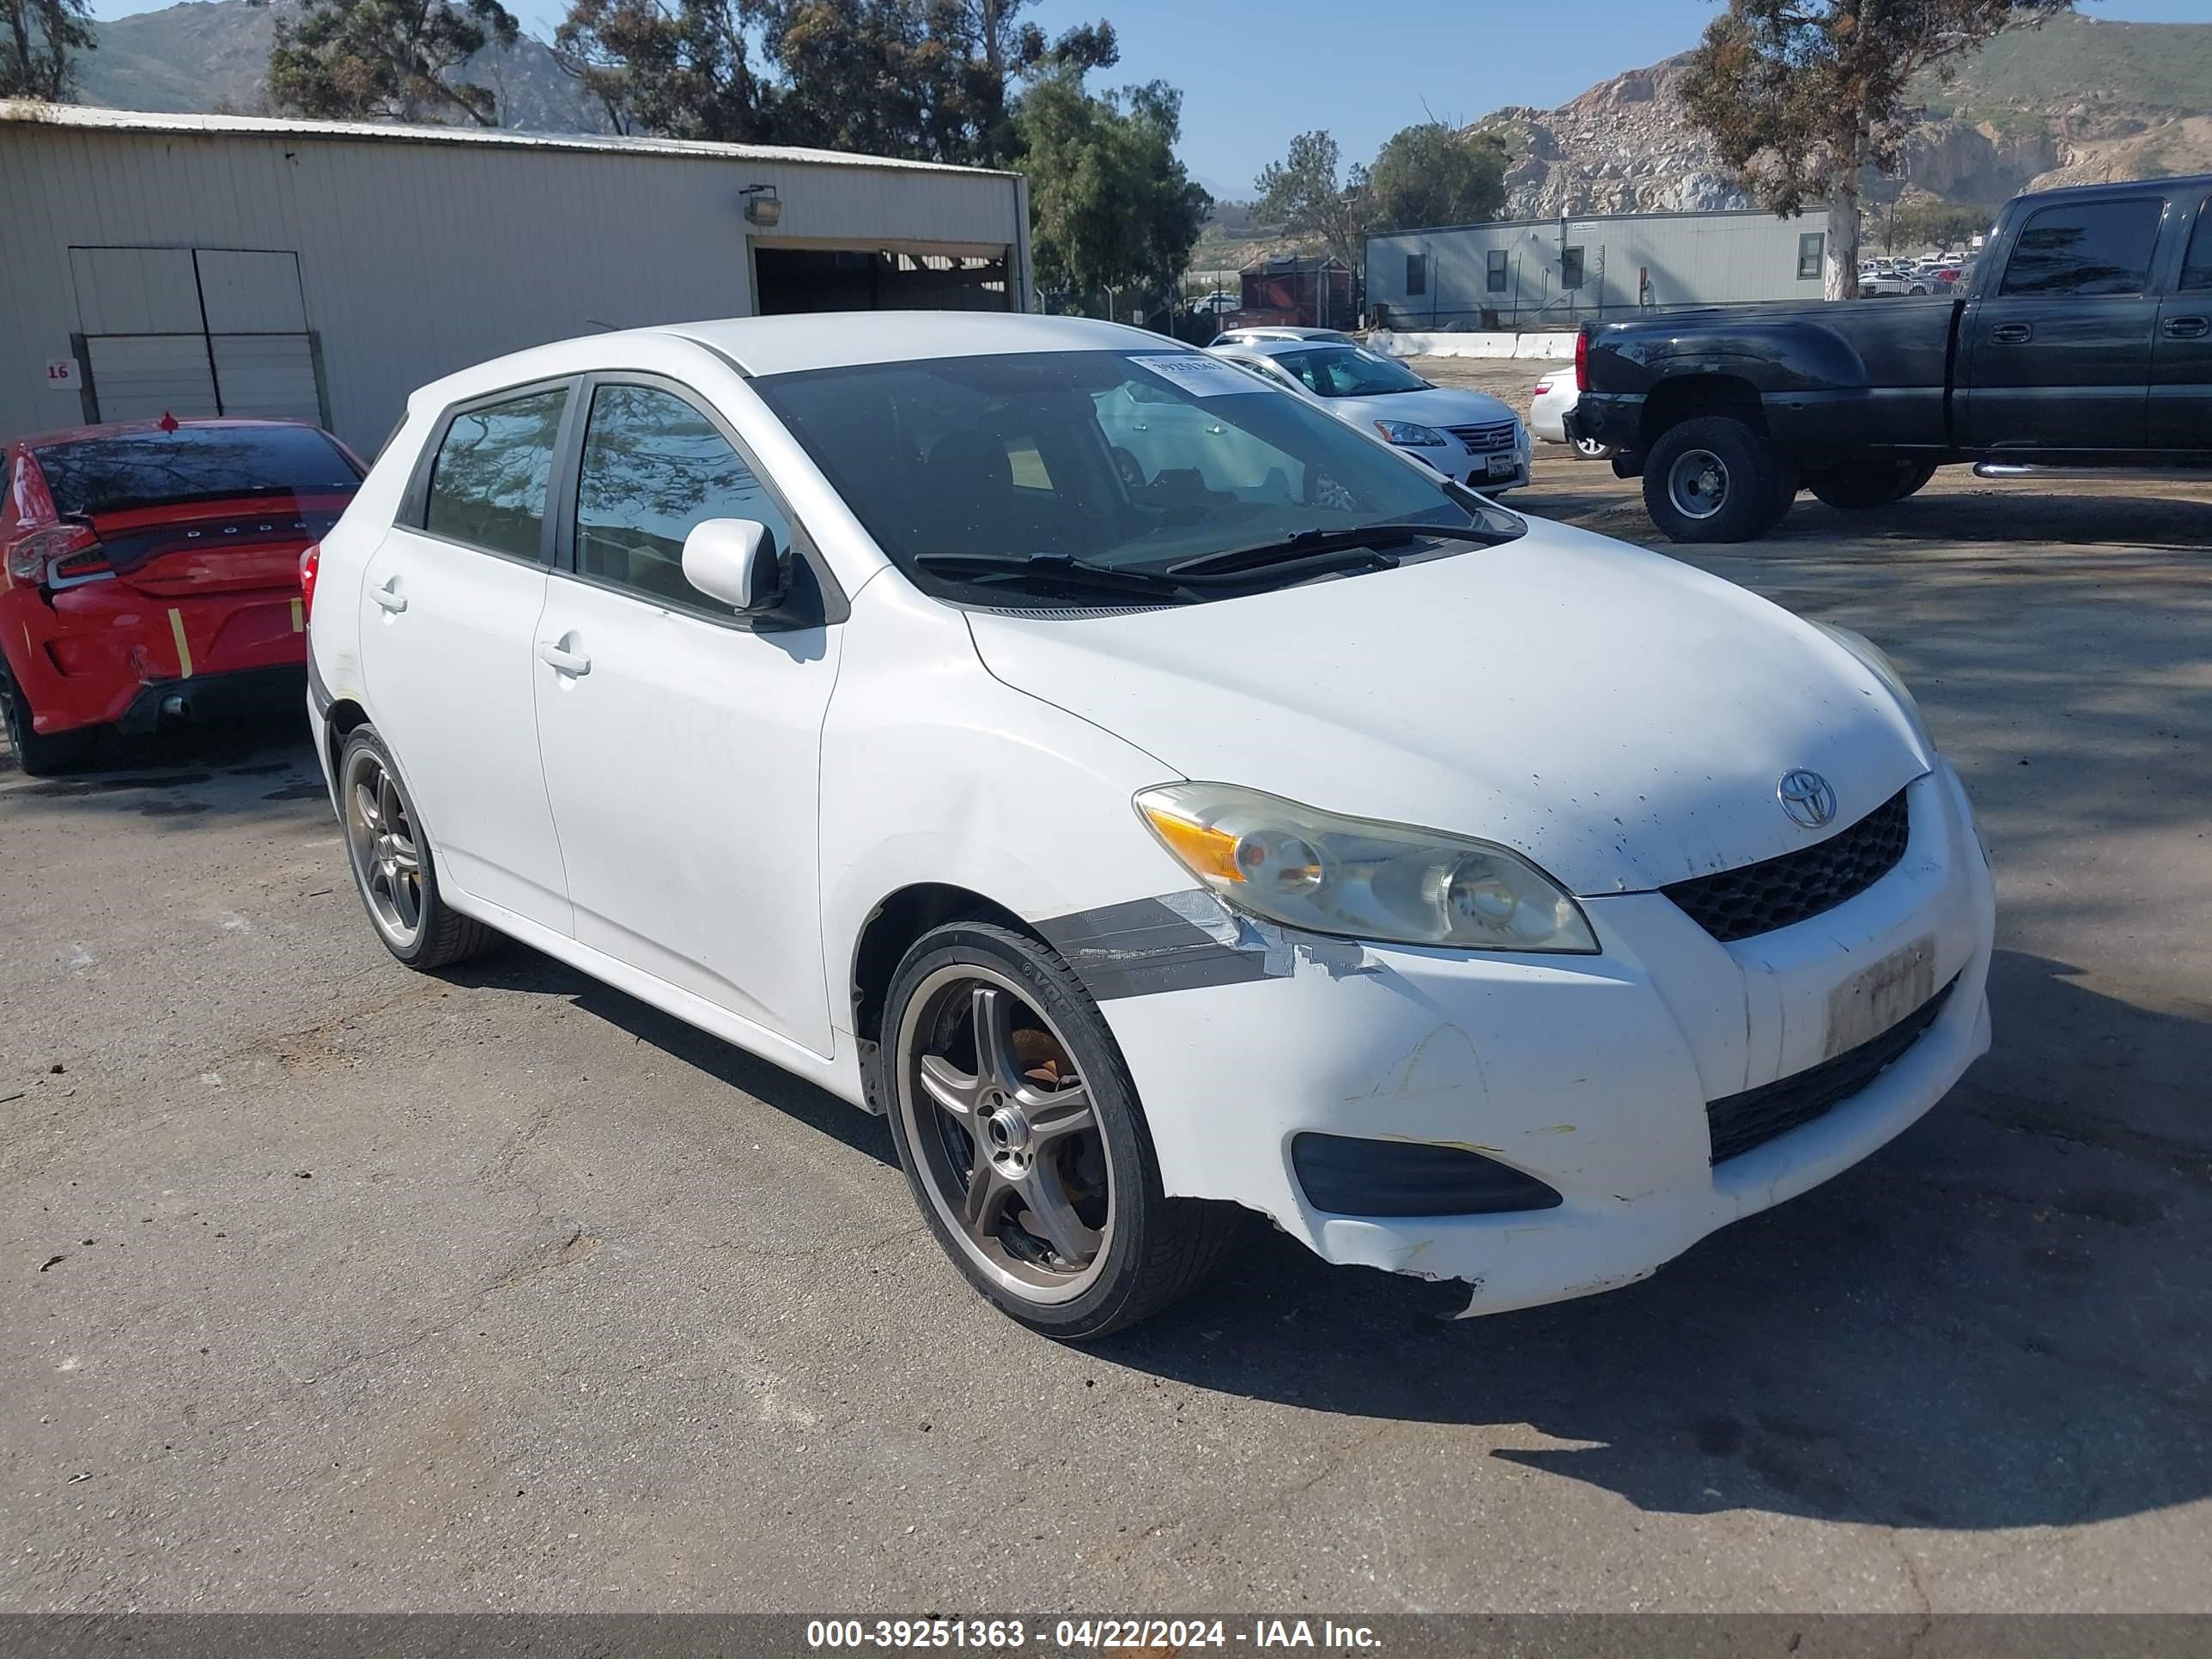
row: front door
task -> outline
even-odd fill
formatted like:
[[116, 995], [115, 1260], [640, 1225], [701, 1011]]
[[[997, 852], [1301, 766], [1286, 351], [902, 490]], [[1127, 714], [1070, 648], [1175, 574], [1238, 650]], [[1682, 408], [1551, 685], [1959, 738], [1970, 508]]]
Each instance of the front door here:
[[830, 1053], [830, 1008], [820, 939], [817, 820], [819, 738], [836, 671], [841, 629], [821, 625], [757, 631], [684, 580], [680, 556], [686, 533], [704, 519], [760, 520], [795, 567], [794, 525], [726, 428], [696, 395], [671, 383], [603, 380], [589, 391], [572, 518], [537, 637], [536, 695], [540, 744], [580, 940], [822, 1056]]
[[2212, 452], [2212, 198], [2196, 204], [2195, 221], [2174, 291], [2161, 302], [2158, 337], [2154, 348], [2148, 416], [2150, 447], [2159, 450]]
[[541, 771], [534, 702], [535, 642], [547, 592], [548, 487], [569, 390], [565, 384], [501, 394], [454, 413], [440, 440], [427, 477], [409, 492], [409, 505], [369, 562], [361, 595], [362, 661], [368, 704], [441, 862], [440, 878], [465, 891], [566, 934], [571, 924], [562, 858]]
[[1959, 433], [1970, 449], [2133, 450], [2145, 443], [2148, 380], [2159, 305], [2149, 280], [2166, 207], [2162, 196], [2057, 204], [2033, 212], [2021, 228], [1990, 295], [1968, 307], [1962, 325]]

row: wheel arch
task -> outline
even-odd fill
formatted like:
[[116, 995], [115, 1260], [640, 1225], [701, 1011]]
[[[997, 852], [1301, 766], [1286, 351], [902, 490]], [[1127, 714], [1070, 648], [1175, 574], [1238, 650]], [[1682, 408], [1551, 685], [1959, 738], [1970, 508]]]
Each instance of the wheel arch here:
[[1639, 431], [1640, 447], [1645, 454], [1667, 430], [1688, 420], [1714, 415], [1736, 417], [1763, 436], [1771, 436], [1760, 394], [1749, 379], [1735, 374], [1705, 374], [1669, 378], [1660, 382], [1647, 397], [1642, 413]]
[[869, 1111], [881, 1115], [886, 1104], [874, 1097], [873, 1070], [866, 1060], [880, 1040], [884, 1006], [896, 969], [915, 941], [934, 928], [956, 921], [988, 921], [1045, 943], [1042, 935], [1010, 908], [983, 893], [956, 883], [925, 881], [908, 884], [884, 896], [868, 911], [854, 941], [847, 984], [853, 1031], [861, 1047], [864, 1103]]

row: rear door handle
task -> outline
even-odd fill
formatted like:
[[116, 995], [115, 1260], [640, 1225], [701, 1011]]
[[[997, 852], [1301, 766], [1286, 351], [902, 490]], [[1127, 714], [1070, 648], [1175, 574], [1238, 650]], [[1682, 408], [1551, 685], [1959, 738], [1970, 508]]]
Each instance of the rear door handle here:
[[1993, 343], [2008, 344], [2024, 343], [2033, 340], [2034, 329], [2031, 324], [2016, 322], [2001, 325], [1993, 329], [1990, 337]]
[[395, 574], [384, 584], [371, 590], [372, 596], [377, 604], [388, 612], [398, 614], [404, 611], [408, 605], [408, 599], [398, 592], [398, 579]]
[[554, 641], [540, 641], [537, 647], [539, 659], [560, 673], [572, 677], [580, 677], [589, 673], [592, 660], [586, 656], [570, 652]]
[[2203, 316], [2181, 316], [2167, 319], [2163, 325], [2163, 332], [2166, 337], [2179, 339], [2200, 338], [2212, 333], [2212, 319]]

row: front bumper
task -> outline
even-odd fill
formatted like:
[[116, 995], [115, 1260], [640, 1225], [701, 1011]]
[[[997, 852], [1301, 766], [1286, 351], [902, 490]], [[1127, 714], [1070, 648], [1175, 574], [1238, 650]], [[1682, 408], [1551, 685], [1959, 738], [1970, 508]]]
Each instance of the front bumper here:
[[[1944, 764], [1910, 787], [1911, 835], [1899, 865], [1846, 904], [1797, 925], [1723, 945], [1661, 893], [1634, 893], [1583, 901], [1604, 949], [1599, 957], [1510, 957], [1273, 935], [1261, 976], [1161, 994], [1111, 994], [1101, 1005], [1138, 1082], [1169, 1194], [1231, 1200], [1262, 1211], [1327, 1260], [1472, 1284], [1471, 1313], [1503, 1311], [1592, 1293], [1644, 1278], [1712, 1231], [1805, 1191], [1861, 1160], [1928, 1111], [1990, 1042], [1985, 989], [1994, 926], [1993, 888], [1956, 775]], [[1561, 1194], [1556, 1208], [1502, 1214], [1386, 1218], [1322, 1213], [1301, 1190], [1291, 1162], [1291, 1139], [1303, 1132], [1457, 1146], [1535, 1176]], [[1840, 1028], [1837, 1001], [1874, 965], [1923, 952], [1949, 997], [1923, 1035], [1867, 1086], [1812, 1121], [1714, 1166], [1706, 1104], [1809, 1069], [1869, 1034]]]

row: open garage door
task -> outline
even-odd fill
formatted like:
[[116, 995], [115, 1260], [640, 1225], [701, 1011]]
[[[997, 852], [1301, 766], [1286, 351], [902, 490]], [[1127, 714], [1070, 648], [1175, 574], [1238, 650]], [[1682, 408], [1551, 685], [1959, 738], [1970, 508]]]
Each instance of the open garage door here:
[[77, 295], [88, 415], [94, 420], [117, 422], [216, 415], [325, 422], [326, 404], [313, 334], [307, 330], [296, 256], [289, 251], [80, 246], [70, 250]]
[[1006, 253], [900, 252], [881, 250], [755, 246], [757, 314], [899, 309], [1006, 311], [1016, 308]]

